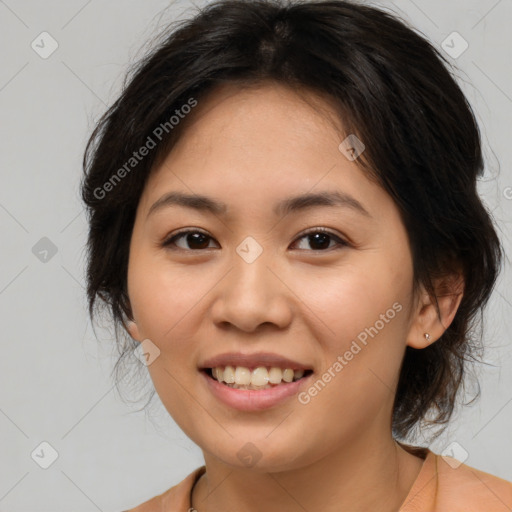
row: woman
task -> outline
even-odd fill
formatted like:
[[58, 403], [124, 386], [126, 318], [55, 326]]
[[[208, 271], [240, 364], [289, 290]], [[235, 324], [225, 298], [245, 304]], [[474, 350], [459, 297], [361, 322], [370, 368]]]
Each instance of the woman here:
[[302, 2], [228, 1], [213, 3], [173, 32], [137, 68], [120, 97], [99, 122], [86, 150], [82, 193], [90, 215], [88, 293], [91, 316], [100, 299], [114, 317], [122, 356], [119, 363], [137, 354], [148, 369], [158, 395], [174, 420], [202, 450], [206, 464], [174, 487], [131, 510], [136, 511], [340, 511], [504, 511], [512, 508], [512, 483], [462, 464], [463, 447], [454, 441], [445, 456], [402, 442], [414, 429], [446, 424], [452, 413], [469, 358], [478, 346], [472, 331], [477, 314], [483, 310], [497, 278], [503, 253], [492, 220], [477, 194], [476, 181], [484, 170], [479, 133], [471, 108], [435, 48], [405, 24], [380, 10], [346, 1]]

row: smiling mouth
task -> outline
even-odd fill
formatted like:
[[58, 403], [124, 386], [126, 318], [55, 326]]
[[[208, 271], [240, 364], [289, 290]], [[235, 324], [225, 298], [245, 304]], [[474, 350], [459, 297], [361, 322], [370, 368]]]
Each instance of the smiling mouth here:
[[234, 389], [253, 390], [263, 390], [285, 385], [302, 379], [312, 374], [312, 370], [294, 370], [289, 368], [269, 367], [257, 367], [253, 369], [241, 366], [227, 366], [223, 367], [207, 368], [203, 369], [207, 376], [214, 380]]

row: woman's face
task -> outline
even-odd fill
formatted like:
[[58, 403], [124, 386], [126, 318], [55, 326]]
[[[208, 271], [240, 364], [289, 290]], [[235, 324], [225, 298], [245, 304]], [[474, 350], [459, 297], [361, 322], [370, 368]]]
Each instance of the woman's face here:
[[[163, 404], [182, 430], [210, 456], [227, 464], [276, 471], [307, 465], [338, 449], [391, 437], [391, 412], [404, 349], [419, 332], [414, 326], [412, 258], [405, 229], [391, 196], [367, 178], [339, 147], [344, 138], [327, 118], [283, 86], [268, 84], [244, 91], [226, 85], [196, 108], [193, 121], [162, 165], [151, 176], [140, 200], [131, 242], [128, 277], [128, 289], [134, 317], [129, 333], [154, 351], [148, 369]], [[271, 389], [236, 389], [207, 375], [213, 365], [217, 378], [265, 384]], [[288, 203], [292, 198], [308, 194], [336, 195], [343, 200], [321, 204], [315, 199]], [[170, 193], [209, 198], [187, 206], [171, 199]], [[225, 205], [225, 210], [208, 208], [210, 201]], [[324, 100], [310, 96], [320, 107], [331, 108]], [[301, 375], [301, 367], [306, 375], [294, 383], [285, 382]], [[183, 229], [192, 233], [175, 237]]]

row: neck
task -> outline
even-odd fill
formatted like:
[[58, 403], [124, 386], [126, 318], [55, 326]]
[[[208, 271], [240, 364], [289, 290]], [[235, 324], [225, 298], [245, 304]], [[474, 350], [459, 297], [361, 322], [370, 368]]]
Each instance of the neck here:
[[262, 511], [271, 512], [317, 510], [324, 512], [338, 512], [342, 511], [359, 512], [370, 510], [378, 510], [382, 512], [396, 512], [404, 501], [420, 471], [424, 461], [401, 448], [390, 436], [387, 442], [373, 443], [360, 440], [343, 447], [306, 466], [284, 472], [263, 472], [252, 469], [234, 469], [209, 455], [205, 454], [206, 472], [193, 489], [191, 506], [198, 512], [232, 512], [243, 510], [250, 512]]

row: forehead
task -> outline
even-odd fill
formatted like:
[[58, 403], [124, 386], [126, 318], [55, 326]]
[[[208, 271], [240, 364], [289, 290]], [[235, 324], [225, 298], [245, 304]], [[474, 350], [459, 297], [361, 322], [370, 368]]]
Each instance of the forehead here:
[[336, 148], [344, 133], [342, 124], [336, 112], [336, 107], [333, 101], [305, 89], [292, 90], [289, 86], [272, 81], [264, 81], [248, 85], [230, 83], [217, 86], [197, 102], [197, 106], [180, 122], [179, 130], [181, 135], [171, 150], [170, 160], [177, 156], [194, 158], [200, 152], [203, 156], [208, 152], [227, 155], [228, 151], [234, 152], [237, 147], [243, 147], [245, 151], [253, 150], [253, 154], [274, 153], [287, 148], [294, 142], [305, 149], [318, 144], [319, 139], [323, 139], [324, 143]]
[[216, 196], [226, 203], [278, 204], [280, 198], [312, 192], [334, 190], [354, 196], [367, 197], [376, 205], [375, 195], [384, 192], [367, 179], [356, 163], [348, 160], [338, 147], [345, 136], [342, 124], [336, 113], [334, 104], [307, 90], [297, 92], [283, 85], [271, 82], [245, 88], [229, 83], [216, 89], [204, 99], [184, 121], [182, 136], [150, 178], [144, 194], [148, 208], [165, 193], [175, 190], [191, 194]]

